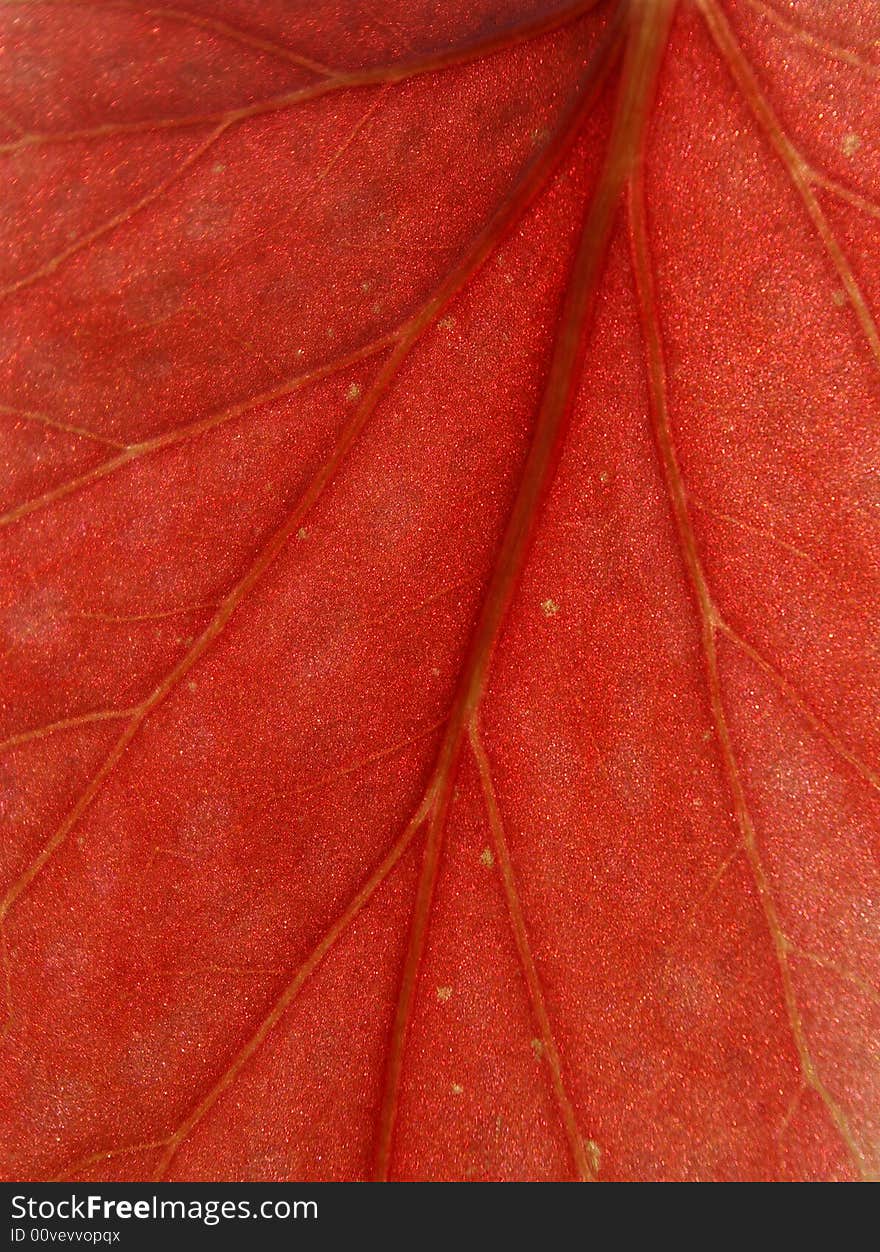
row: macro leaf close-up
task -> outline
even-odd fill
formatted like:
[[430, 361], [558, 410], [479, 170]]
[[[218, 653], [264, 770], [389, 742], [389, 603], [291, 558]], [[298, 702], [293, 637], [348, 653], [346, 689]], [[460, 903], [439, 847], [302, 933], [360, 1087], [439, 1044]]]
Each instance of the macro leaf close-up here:
[[880, 7], [871, 0], [449, 0], [0, 0], [0, 996], [0, 1175], [37, 1181], [857, 1181], [880, 1175]]

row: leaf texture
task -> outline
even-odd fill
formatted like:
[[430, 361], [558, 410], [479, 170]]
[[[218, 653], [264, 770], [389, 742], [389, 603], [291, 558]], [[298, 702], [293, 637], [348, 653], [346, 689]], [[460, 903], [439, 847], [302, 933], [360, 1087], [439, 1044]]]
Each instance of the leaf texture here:
[[0, 814], [2, 818], [2, 1172], [7, 1178], [773, 1180], [875, 1178], [880, 1168], [878, 849], [880, 772], [878, 335], [880, 14], [864, 0], [393, 1], [189, 0], [180, 8], [129, 0], [8, 0], [0, 5], [0, 162], [4, 190], [0, 388]]

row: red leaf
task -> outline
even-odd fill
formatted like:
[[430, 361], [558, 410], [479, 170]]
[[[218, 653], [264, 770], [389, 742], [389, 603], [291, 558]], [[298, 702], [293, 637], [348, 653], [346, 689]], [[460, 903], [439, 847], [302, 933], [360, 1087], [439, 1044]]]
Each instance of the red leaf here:
[[6, 249], [3, 263], [2, 782], [6, 1015], [2, 1091], [7, 1178], [837, 1179], [877, 1175], [878, 1126], [878, 434], [878, 11], [863, 0], [628, 0], [624, 3], [286, 4], [281, 0], [189, 0], [185, 10], [125, 0], [8, 0], [0, 8]]

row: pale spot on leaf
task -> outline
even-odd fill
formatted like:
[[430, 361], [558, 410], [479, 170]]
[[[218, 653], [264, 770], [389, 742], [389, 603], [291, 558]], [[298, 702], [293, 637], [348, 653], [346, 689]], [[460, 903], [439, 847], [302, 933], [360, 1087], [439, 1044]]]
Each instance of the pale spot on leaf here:
[[853, 156], [862, 147], [862, 139], [857, 133], [849, 133], [844, 138], [842, 142], [842, 149], [845, 155], [849, 157]]

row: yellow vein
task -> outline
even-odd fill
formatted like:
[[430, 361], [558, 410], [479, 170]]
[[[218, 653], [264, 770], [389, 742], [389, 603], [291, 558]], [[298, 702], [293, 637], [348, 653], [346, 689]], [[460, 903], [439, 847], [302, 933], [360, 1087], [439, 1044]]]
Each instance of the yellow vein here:
[[810, 565], [830, 581], [835, 581], [816, 558], [790, 541], [783, 539], [773, 531], [759, 527], [730, 514], [713, 508], [691, 494], [689, 500], [692, 509], [696, 509], [708, 516], [726, 523], [736, 528], [765, 540], [784, 550], [789, 552]]
[[186, 615], [191, 615], [217, 609], [219, 604], [215, 601], [180, 606], [175, 608], [144, 613], [132, 614], [115, 614], [95, 612], [80, 612], [72, 611], [66, 614], [67, 617], [76, 620], [98, 621], [103, 623], [118, 624], [149, 623]]
[[4, 752], [29, 742], [45, 738], [58, 733], [84, 725], [99, 722], [128, 719], [137, 713], [137, 708], [129, 708], [121, 710], [104, 709], [60, 719], [25, 731], [19, 732], [0, 741], [0, 752]]
[[24, 276], [0, 289], [0, 301], [30, 286], [53, 273], [66, 261], [116, 229], [128, 223], [136, 216], [157, 201], [192, 169], [232, 126], [231, 122], [224, 121], [212, 131], [210, 135], [182, 160], [173, 171], [138, 199], [106, 220], [98, 226], [80, 235], [67, 246]]
[[685, 940], [699, 919], [703, 910], [708, 904], [735, 861], [746, 851], [740, 837], [735, 845], [721, 860], [712, 874], [707, 885], [694, 902], [688, 912], [676, 937], [672, 938], [667, 947], [667, 959], [663, 964], [663, 970], [667, 968], [671, 955]]
[[716, 622], [717, 628], [723, 633], [766, 674], [771, 678], [786, 700], [829, 746], [839, 758], [849, 765], [874, 789], [880, 791], [880, 775], [847, 747], [836, 733], [812, 711], [790, 682], [754, 647], [735, 631], [722, 616], [718, 614]]
[[840, 246], [814, 193], [812, 171], [788, 136], [760, 87], [754, 73], [727, 20], [715, 0], [695, 0], [722, 58], [761, 130], [779, 158], [804, 207], [847, 294], [875, 363], [880, 367], [880, 335], [867, 303], [856, 280], [849, 262]]
[[[614, 59], [617, 38], [613, 36], [601, 55], [593, 59], [587, 71], [584, 94], [557, 134], [536, 159], [514, 194], [502, 205], [475, 241], [473, 247], [443, 285], [412, 331], [412, 343], [435, 319], [458, 290], [492, 252], [503, 234], [515, 223], [542, 188], [578, 132], [582, 115], [596, 96]], [[157, 1171], [157, 1177], [163, 1176], [184, 1139], [220, 1097], [259, 1048], [311, 972], [348, 923], [395, 864], [411, 840], [429, 819], [433, 835], [444, 820], [449, 790], [437, 786], [444, 776], [443, 763], [438, 757], [437, 768], [422, 803], [387, 858], [349, 906], [342, 918], [317, 948], [252, 1037], [208, 1095], [196, 1107], [176, 1133], [160, 1143], [168, 1145]], [[397, 366], [410, 349], [398, 350], [364, 402], [375, 407], [383, 391], [377, 388], [385, 376], [390, 381]], [[338, 454], [339, 461], [353, 443], [370, 414], [358, 414], [346, 430], [347, 448]], [[242, 582], [253, 584], [272, 557], [265, 548]], [[164, 684], [169, 688], [196, 658], [190, 652]], [[136, 1145], [106, 1153], [91, 1154], [87, 1161], [98, 1161], [111, 1155], [142, 1150], [146, 1145]], [[57, 832], [47, 853], [52, 856], [67, 832]], [[284, 528], [283, 543], [297, 521], [292, 515]], [[77, 807], [81, 813], [93, 796], [85, 794]], [[7, 898], [0, 910], [1, 919], [14, 901]], [[319, 472], [325, 483], [333, 476], [328, 467]], [[35, 874], [29, 871], [29, 880], [19, 887], [17, 894], [26, 889]], [[75, 810], [67, 828], [79, 818]], [[115, 766], [111, 759], [103, 777]], [[123, 744], [116, 761], [128, 745]], [[104, 779], [98, 775], [97, 788]], [[465, 695], [471, 694], [469, 683]]]
[[515, 944], [533, 1013], [550, 1071], [551, 1083], [579, 1181], [596, 1181], [596, 1173], [588, 1158], [583, 1137], [580, 1132], [572, 1103], [564, 1084], [562, 1060], [554, 1037], [541, 982], [532, 952], [514, 870], [493, 783], [490, 763], [481, 739], [476, 713], [470, 722], [469, 737], [479, 776]]
[[789, 950], [794, 957], [808, 962], [833, 974], [838, 978], [851, 984], [875, 1004], [880, 1004], [880, 991], [859, 975], [818, 954], [804, 949], [789, 941]]
[[242, 1070], [258, 1052], [290, 1007], [308, 980], [396, 866], [424, 824], [427, 814], [427, 806], [423, 805], [320, 940], [301, 964], [249, 1037], [203, 1096], [198, 1099], [174, 1131], [161, 1139], [94, 1153], [71, 1164], [65, 1172], [64, 1178], [79, 1173], [90, 1165], [115, 1156], [153, 1149], [164, 1149], [153, 1176], [157, 1181], [164, 1177], [187, 1138], [235, 1082]]
[[722, 511], [713, 509], [697, 498], [691, 495], [690, 500], [691, 507], [718, 521], [734, 527], [746, 533], [765, 540], [784, 551], [788, 552], [812, 567], [830, 585], [841, 602], [850, 604], [861, 609], [860, 602], [847, 586], [845, 580], [809, 552], [777, 534], [774, 530], [754, 525], [741, 518]]
[[130, 12], [136, 16], [185, 24], [217, 35], [223, 39], [249, 49], [280, 59], [316, 74], [329, 75], [333, 72], [328, 67], [276, 42], [251, 34], [220, 20], [208, 17], [177, 7], [153, 6], [143, 7], [134, 0], [102, 0], [99, 6], [92, 0], [0, 0], [3, 6], [25, 7], [34, 5], [59, 7], [114, 8]]
[[294, 789], [292, 795], [297, 796], [306, 795], [328, 788], [341, 779], [363, 771], [375, 764], [401, 754], [408, 748], [428, 738], [445, 724], [445, 716], [385, 747], [358, 759], [330, 773], [324, 775], [312, 783]]
[[295, 201], [285, 205], [284, 214], [261, 220], [258, 231], [232, 246], [226, 248], [216, 262], [198, 271], [197, 280], [202, 282], [232, 268], [242, 253], [253, 254], [263, 241], [271, 238], [279, 223], [284, 224], [293, 220], [297, 211], [328, 176], [345, 154], [361, 131], [383, 104], [391, 85], [387, 84], [381, 88], [376, 97], [353, 126], [344, 140]]
[[669, 422], [666, 375], [645, 214], [643, 172], [639, 167], [630, 178], [629, 213], [633, 267], [645, 348], [654, 436], [681, 550], [681, 554], [698, 612], [708, 697], [735, 816], [776, 959], [788, 1021], [804, 1080], [819, 1096], [862, 1177], [867, 1177], [866, 1160], [841, 1107], [831, 1094], [816, 1067], [808, 1043], [790, 965], [788, 945], [779, 917], [774, 896], [764, 867], [724, 707], [716, 639], [720, 621], [701, 562], [691, 522], [687, 494]]
[[666, 0], [659, 8], [649, 0], [616, 9], [614, 24], [596, 50], [588, 68], [588, 83], [572, 118], [575, 134], [579, 131], [617, 55], [621, 29], [625, 30], [624, 66], [611, 135], [599, 182], [587, 205], [556, 328], [546, 384], [504, 533], [496, 550], [483, 601], [459, 675], [458, 688], [425, 797], [429, 814], [420, 875], [414, 900], [393, 1025], [386, 1054], [384, 1087], [376, 1129], [373, 1179], [385, 1182], [390, 1176], [402, 1081], [422, 962], [430, 926], [454, 785], [468, 727], [482, 700], [491, 667], [495, 646], [529, 551], [544, 495], [553, 479], [581, 379], [594, 303], [631, 153], [645, 121], [674, 1]]
[[576, 4], [503, 33], [486, 37], [465, 48], [435, 54], [416, 62], [393, 64], [355, 71], [332, 74], [316, 83], [267, 99], [233, 109], [116, 123], [110, 122], [58, 133], [30, 133], [15, 141], [0, 144], [0, 153], [15, 152], [29, 146], [72, 142], [121, 134], [168, 130], [224, 123], [231, 125], [250, 118], [284, 110], [338, 91], [372, 87], [386, 83], [398, 83], [484, 58], [568, 25], [596, 7], [600, 0], [581, 0]]
[[784, 17], [777, 9], [761, 0], [746, 0], [747, 4], [764, 18], [784, 31], [798, 41], [827, 57], [840, 61], [856, 68], [872, 78], [880, 78], [880, 66], [867, 60], [851, 49], [817, 35]]
[[472, 579], [463, 579], [447, 585], [417, 601], [411, 603], [397, 602], [381, 611], [363, 619], [365, 625], [376, 626], [395, 620], [404, 615], [408, 616], [417, 614], [423, 610], [451, 597], [455, 593], [467, 589], [474, 592]]
[[89, 440], [110, 448], [121, 449], [126, 445], [120, 442], [81, 426], [58, 419], [42, 412], [21, 409], [0, 402], [0, 413], [21, 421], [38, 424]]
[[880, 206], [870, 199], [852, 190], [821, 172], [804, 161], [804, 169], [809, 181], [848, 203], [859, 211], [880, 220]]
[[119, 453], [85, 472], [62, 482], [41, 495], [21, 503], [0, 516], [0, 526], [6, 526], [34, 512], [41, 510], [134, 462], [210, 431], [255, 409], [272, 403], [371, 357], [402, 341], [409, 323], [402, 328], [346, 355], [304, 372], [248, 399], [138, 443], [125, 445]]
[[[9, 913], [64, 844], [118, 765], [145, 720], [166, 700], [192, 668], [224, 632], [226, 625], [297, 531], [306, 515], [329, 487], [395, 379], [403, 363], [450, 302], [493, 253], [501, 239], [516, 224], [541, 191], [575, 138], [584, 111], [592, 105], [605, 79], [618, 38], [613, 32], [601, 46], [602, 56], [591, 61], [585, 74], [582, 95], [573, 103], [557, 131], [533, 157], [520, 178], [428, 300], [394, 340], [394, 348], [372, 384], [340, 432], [335, 447], [314, 475], [280, 527], [265, 541], [252, 562], [219, 605], [214, 615], [185, 653], [142, 704], [55, 832], [0, 900], [0, 929]], [[225, 416], [205, 420], [210, 426]]]

